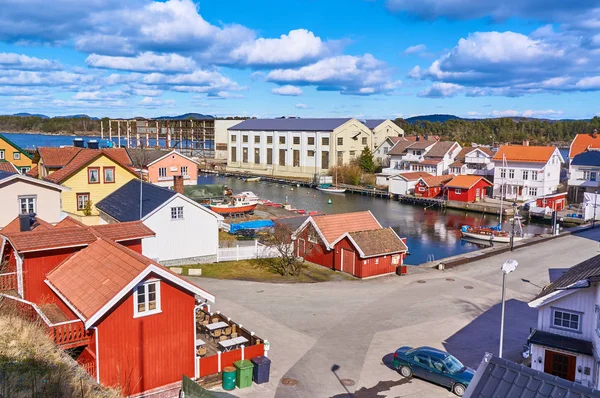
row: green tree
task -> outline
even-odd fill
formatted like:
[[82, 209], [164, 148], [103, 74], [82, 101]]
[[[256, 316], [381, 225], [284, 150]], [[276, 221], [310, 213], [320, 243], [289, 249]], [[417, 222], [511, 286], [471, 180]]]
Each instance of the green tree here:
[[369, 147], [365, 147], [361, 153], [358, 164], [361, 169], [362, 170], [367, 173], [371, 173], [375, 171], [376, 167], [376, 165], [374, 161], [373, 154], [370, 149]]

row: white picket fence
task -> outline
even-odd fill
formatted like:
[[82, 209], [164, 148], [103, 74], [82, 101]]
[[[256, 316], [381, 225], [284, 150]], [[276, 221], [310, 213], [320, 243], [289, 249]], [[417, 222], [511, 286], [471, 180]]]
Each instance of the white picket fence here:
[[274, 258], [279, 256], [279, 253], [277, 249], [267, 246], [255, 240], [252, 245], [252, 242], [248, 245], [239, 244], [234, 247], [224, 248], [219, 248], [218, 251], [217, 262], [230, 261], [235, 261], [260, 258]]

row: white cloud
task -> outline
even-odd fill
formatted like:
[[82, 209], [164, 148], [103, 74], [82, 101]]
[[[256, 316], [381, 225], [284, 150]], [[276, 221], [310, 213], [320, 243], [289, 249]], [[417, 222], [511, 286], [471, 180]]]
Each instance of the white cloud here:
[[307, 104], [299, 103], [295, 105], [295, 108], [298, 109], [310, 109], [310, 108]]
[[410, 46], [404, 50], [404, 53], [409, 55], [412, 54], [416, 54], [424, 52], [427, 48], [425, 44], [420, 44], [416, 45]]
[[77, 85], [85, 84], [91, 82], [95, 77], [90, 75], [86, 75], [64, 71], [42, 72], [34, 71], [0, 70], [0, 85], [17, 86], [54, 86]]
[[62, 69], [61, 64], [57, 61], [32, 57], [23, 54], [9, 53], [0, 53], [0, 67], [4, 69], [31, 70], [55, 70]]
[[72, 98], [75, 100], [92, 101], [115, 100], [122, 99], [129, 96], [120, 91], [112, 91], [112, 92], [96, 90], [97, 91], [85, 91], [77, 92]]
[[171, 99], [166, 99], [164, 100], [151, 97], [145, 97], [137, 103], [139, 105], [145, 108], [161, 108], [165, 107], [167, 108], [172, 107], [176, 104], [175, 100]]
[[240, 94], [231, 93], [226, 91], [220, 91], [218, 92], [213, 92], [208, 94], [206, 98], [213, 99], [240, 99], [244, 98], [244, 96]]
[[558, 116], [564, 113], [559, 110], [554, 110], [550, 109], [544, 110], [528, 110], [520, 111], [512, 109], [507, 110], [494, 110], [489, 113], [490, 116], [495, 117], [526, 117], [530, 118], [541, 117], [549, 117]]
[[160, 55], [149, 52], [144, 52], [134, 57], [112, 56], [106, 56], [95, 54], [89, 55], [86, 60], [86, 64], [93, 67], [100, 68], [140, 72], [161, 72], [165, 73], [172, 72], [190, 72], [194, 70], [196, 66], [195, 62], [191, 59], [177, 54], [170, 54]]
[[283, 85], [290, 84], [305, 86], [309, 85], [316, 86], [318, 90], [329, 91], [339, 91], [344, 94], [365, 95], [391, 91], [398, 83], [391, 80], [391, 73], [386, 64], [369, 54], [363, 56], [354, 56], [346, 55], [327, 58], [310, 65], [295, 69], [277, 69], [268, 73], [266, 80], [272, 82]]
[[464, 87], [456, 84], [450, 83], [433, 83], [431, 87], [428, 88], [419, 94], [420, 97], [434, 98], [438, 98], [451, 97], [456, 95], [464, 91]]
[[274, 94], [285, 96], [298, 96], [302, 94], [302, 90], [298, 87], [290, 85], [285, 85], [280, 87], [274, 88], [270, 91]]

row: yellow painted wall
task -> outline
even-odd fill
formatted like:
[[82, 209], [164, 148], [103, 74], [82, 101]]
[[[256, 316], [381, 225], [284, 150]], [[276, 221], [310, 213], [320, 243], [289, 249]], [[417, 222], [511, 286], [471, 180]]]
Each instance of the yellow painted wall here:
[[32, 167], [32, 160], [23, 153], [21, 153], [20, 160], [13, 160], [13, 152], [20, 152], [19, 150], [7, 142], [0, 136], [0, 151], [4, 150], [5, 156], [5, 160], [13, 164], [18, 168], [23, 167]]
[[[117, 163], [103, 155], [87, 165], [62, 183], [62, 185], [72, 188], [70, 192], [63, 192], [62, 197], [62, 202], [63, 210], [69, 213], [83, 215], [83, 212], [77, 210], [77, 193], [89, 193], [92, 204], [95, 204], [128, 182], [135, 178], [135, 176]], [[87, 170], [90, 167], [100, 167], [100, 182], [96, 184], [89, 184]], [[103, 167], [110, 167], [115, 166], [115, 183], [104, 183]], [[92, 205], [92, 215], [98, 215], [98, 210]]]

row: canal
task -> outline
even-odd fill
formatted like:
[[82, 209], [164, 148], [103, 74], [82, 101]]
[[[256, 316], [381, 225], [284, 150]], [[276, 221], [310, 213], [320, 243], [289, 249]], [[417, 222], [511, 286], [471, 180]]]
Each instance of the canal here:
[[[262, 199], [267, 199], [277, 203], [288, 202], [293, 208], [330, 214], [370, 210], [384, 227], [390, 226], [402, 237], [406, 237], [410, 252], [406, 260], [406, 264], [417, 265], [432, 259], [439, 259], [477, 250], [490, 245], [461, 240], [460, 229], [462, 225], [496, 225], [499, 217], [457, 210], [432, 208], [425, 209], [421, 206], [402, 204], [396, 201], [353, 194], [329, 194], [309, 188], [291, 186], [273, 183], [261, 182], [249, 183], [239, 179], [212, 175], [204, 175], [199, 178], [199, 183], [211, 183], [228, 185], [236, 194], [245, 191], [252, 191]], [[544, 224], [526, 223], [524, 229], [526, 237], [550, 232], [550, 227]], [[503, 220], [504, 230], [510, 230], [511, 226], [509, 220]], [[332, 203], [327, 203], [330, 198]]]

